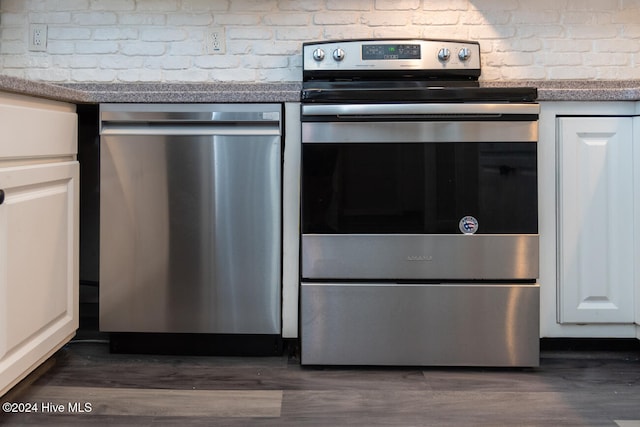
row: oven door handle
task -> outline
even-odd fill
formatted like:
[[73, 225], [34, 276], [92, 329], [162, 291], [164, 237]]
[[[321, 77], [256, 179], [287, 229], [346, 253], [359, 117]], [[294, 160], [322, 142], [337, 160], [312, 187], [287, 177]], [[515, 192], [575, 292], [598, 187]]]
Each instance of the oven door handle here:
[[465, 115], [494, 115], [538, 115], [540, 111], [540, 104], [530, 103], [423, 103], [417, 104], [412, 103], [408, 104], [324, 104], [302, 105], [302, 116], [362, 116], [373, 115], [377, 116], [384, 115]]

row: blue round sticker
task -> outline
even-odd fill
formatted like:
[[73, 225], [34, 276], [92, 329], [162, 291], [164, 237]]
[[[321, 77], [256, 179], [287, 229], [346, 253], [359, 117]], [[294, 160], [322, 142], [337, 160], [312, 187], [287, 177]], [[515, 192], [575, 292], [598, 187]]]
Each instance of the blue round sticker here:
[[459, 222], [459, 227], [460, 231], [464, 234], [475, 234], [478, 229], [478, 222], [476, 218], [472, 216], [464, 216]]

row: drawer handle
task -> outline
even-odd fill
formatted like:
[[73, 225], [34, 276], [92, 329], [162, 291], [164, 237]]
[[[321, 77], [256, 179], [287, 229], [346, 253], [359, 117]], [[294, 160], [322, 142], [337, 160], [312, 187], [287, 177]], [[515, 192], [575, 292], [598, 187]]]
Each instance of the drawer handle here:
[[5, 199], [5, 194], [4, 190], [1, 190], [0, 188], [0, 205], [3, 204], [3, 203]]

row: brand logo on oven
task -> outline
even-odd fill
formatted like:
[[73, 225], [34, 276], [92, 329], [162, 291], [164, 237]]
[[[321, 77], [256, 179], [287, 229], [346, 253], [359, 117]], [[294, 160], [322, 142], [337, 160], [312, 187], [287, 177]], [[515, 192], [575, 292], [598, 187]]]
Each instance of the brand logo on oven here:
[[410, 255], [408, 256], [407, 257], [407, 261], [432, 261], [433, 259], [433, 257], [429, 255]]
[[459, 227], [460, 231], [464, 234], [475, 234], [478, 229], [479, 224], [477, 219], [472, 216], [464, 216], [459, 222]]

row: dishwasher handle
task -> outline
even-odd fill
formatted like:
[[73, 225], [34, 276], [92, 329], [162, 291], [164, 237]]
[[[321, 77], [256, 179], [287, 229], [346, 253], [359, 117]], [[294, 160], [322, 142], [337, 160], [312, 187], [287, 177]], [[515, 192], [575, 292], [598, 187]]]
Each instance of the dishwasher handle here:
[[100, 134], [181, 135], [271, 135], [281, 134], [282, 105], [278, 104], [246, 104], [234, 103], [232, 104], [100, 104]]
[[244, 104], [240, 103], [220, 104], [137, 104], [100, 104], [100, 122], [167, 122], [176, 123], [183, 122], [187, 123], [208, 122], [280, 122], [282, 108], [280, 104]]
[[175, 135], [198, 136], [233, 135], [256, 136], [264, 136], [281, 135], [281, 131], [279, 122], [267, 124], [255, 123], [219, 123], [215, 122], [207, 123], [178, 123], [134, 122], [120, 122], [116, 123], [102, 122], [100, 132], [101, 135]]
[[102, 122], [152, 122], [193, 123], [230, 122], [279, 122], [280, 118], [280, 111], [241, 111], [236, 111], [101, 111], [100, 118]]

